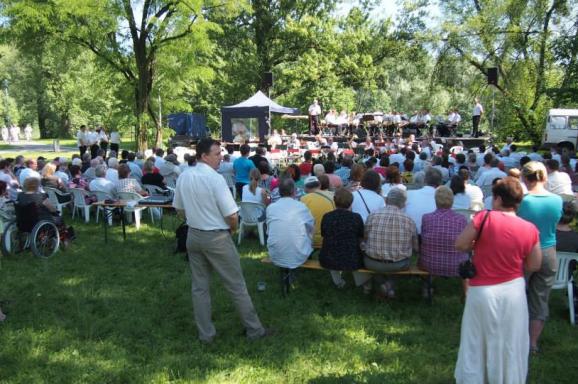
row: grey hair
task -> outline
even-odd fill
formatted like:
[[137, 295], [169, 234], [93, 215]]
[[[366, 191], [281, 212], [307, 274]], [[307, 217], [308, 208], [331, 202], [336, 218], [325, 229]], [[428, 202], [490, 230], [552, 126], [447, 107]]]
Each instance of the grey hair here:
[[100, 164], [95, 168], [95, 176], [98, 177], [105, 177], [106, 173], [106, 168], [104, 165]]

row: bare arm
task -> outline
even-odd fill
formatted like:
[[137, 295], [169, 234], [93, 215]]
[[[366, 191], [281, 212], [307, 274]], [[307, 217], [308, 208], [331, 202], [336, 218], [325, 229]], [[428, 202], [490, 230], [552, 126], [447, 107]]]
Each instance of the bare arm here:
[[238, 214], [236, 213], [232, 214], [232, 215], [225, 217], [225, 220], [228, 224], [230, 228], [230, 231], [231, 233], [236, 231], [237, 230], [238, 222]]
[[50, 199], [45, 199], [42, 204], [51, 212], [57, 212], [57, 209], [53, 206], [49, 200]]
[[478, 232], [474, 227], [472, 223], [469, 223], [458, 237], [456, 240], [455, 245], [456, 250], [463, 252], [467, 252], [473, 249], [473, 243], [476, 237]]
[[542, 262], [543, 255], [540, 246], [539, 242], [535, 244], [527, 258], [525, 260], [525, 270], [529, 272], [534, 272], [540, 270]]

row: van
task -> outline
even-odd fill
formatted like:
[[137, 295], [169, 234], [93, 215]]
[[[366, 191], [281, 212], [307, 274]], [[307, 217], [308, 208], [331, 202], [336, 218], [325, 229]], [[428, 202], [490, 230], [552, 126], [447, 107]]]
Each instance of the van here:
[[562, 148], [567, 148], [574, 151], [578, 144], [578, 109], [550, 109], [548, 115], [543, 138], [543, 146], [546, 147], [558, 146]]

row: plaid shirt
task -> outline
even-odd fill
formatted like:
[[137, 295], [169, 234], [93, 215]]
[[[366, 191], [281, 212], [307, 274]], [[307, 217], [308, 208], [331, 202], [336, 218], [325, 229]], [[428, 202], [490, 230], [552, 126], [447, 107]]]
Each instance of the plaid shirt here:
[[436, 211], [424, 215], [422, 219], [421, 246], [421, 253], [419, 262], [419, 266], [435, 275], [442, 276], [458, 276], [458, 265], [469, 257], [466, 253], [456, 251], [454, 244], [456, 239], [466, 226], [468, 222], [464, 216], [449, 209], [437, 209]]
[[395, 206], [389, 205], [369, 215], [365, 227], [365, 234], [366, 238], [365, 249], [366, 253], [371, 259], [395, 262], [411, 257], [413, 250], [418, 250], [418, 240], [416, 226], [412, 219]]
[[139, 183], [134, 179], [130, 178], [127, 178], [123, 179], [119, 179], [116, 183], [116, 188], [117, 192], [127, 192], [138, 193], [142, 192], [142, 188]]

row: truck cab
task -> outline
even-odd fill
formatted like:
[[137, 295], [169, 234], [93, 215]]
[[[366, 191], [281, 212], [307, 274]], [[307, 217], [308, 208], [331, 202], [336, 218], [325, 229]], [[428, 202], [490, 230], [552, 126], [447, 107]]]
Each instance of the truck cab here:
[[573, 151], [577, 148], [578, 140], [578, 109], [552, 109], [549, 110], [543, 138], [543, 145], [546, 147], [558, 146], [562, 148], [567, 148]]

